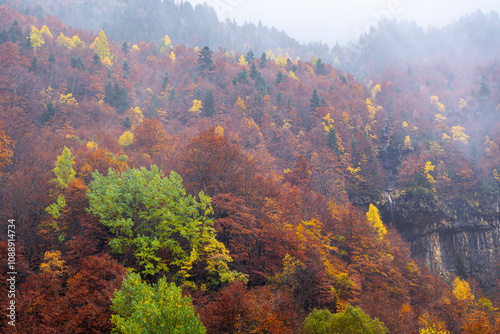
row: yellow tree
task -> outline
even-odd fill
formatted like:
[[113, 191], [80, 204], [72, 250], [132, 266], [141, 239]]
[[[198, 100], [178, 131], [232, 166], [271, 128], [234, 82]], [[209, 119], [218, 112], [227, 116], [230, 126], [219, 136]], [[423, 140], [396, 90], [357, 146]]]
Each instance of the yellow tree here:
[[468, 282], [457, 277], [453, 282], [453, 294], [458, 300], [467, 302], [468, 303], [473, 301], [474, 300], [474, 296], [472, 292], [471, 288]]
[[378, 236], [379, 240], [382, 240], [383, 238], [387, 233], [387, 231], [383, 224], [382, 219], [381, 221], [379, 210], [372, 204], [370, 204], [369, 209], [369, 210], [366, 214], [368, 222], [369, 222], [376, 232]]
[[36, 49], [43, 45], [45, 42], [43, 37], [41, 33], [36, 27], [35, 25], [32, 25], [30, 35], [30, 41], [31, 45], [35, 52], [36, 52]]
[[134, 137], [133, 133], [127, 130], [119, 137], [119, 144], [124, 148], [128, 147], [129, 146], [133, 143], [134, 139]]
[[112, 54], [109, 48], [109, 46], [107, 38], [103, 30], [101, 30], [98, 37], [95, 38], [94, 42], [90, 47], [100, 58], [102, 60], [106, 58], [110, 59], [112, 56]]
[[239, 59], [239, 64], [244, 66], [248, 65], [248, 63], [243, 55], [241, 55]]
[[2, 174], [2, 169], [6, 166], [12, 162], [12, 158], [14, 153], [13, 151], [15, 142], [11, 140], [9, 136], [6, 134], [4, 130], [0, 128], [0, 177]]
[[61, 251], [47, 251], [44, 255], [44, 262], [40, 266], [41, 271], [45, 273], [46, 272], [50, 273], [57, 277], [63, 275], [67, 270], [67, 266], [65, 265], [65, 261], [61, 259]]
[[464, 132], [465, 128], [459, 125], [451, 128], [452, 135], [452, 139], [455, 141], [458, 141], [464, 144], [468, 144], [468, 139], [471, 137]]
[[189, 110], [190, 112], [197, 113], [201, 113], [201, 109], [203, 108], [202, 103], [200, 100], [195, 100], [197, 99], [193, 100], [193, 105]]

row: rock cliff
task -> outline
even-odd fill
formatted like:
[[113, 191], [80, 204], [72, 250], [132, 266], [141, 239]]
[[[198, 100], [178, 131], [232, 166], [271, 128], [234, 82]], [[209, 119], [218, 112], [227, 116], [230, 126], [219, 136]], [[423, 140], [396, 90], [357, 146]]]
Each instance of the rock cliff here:
[[[444, 204], [435, 195], [431, 196], [424, 194], [417, 195], [403, 191], [393, 191], [382, 193], [381, 204], [384, 221], [395, 226], [402, 235], [409, 243], [413, 257], [420, 259], [434, 272], [449, 279], [456, 275], [475, 278], [486, 291], [495, 289], [500, 273], [498, 263], [498, 258], [500, 251], [500, 217], [498, 200], [469, 201], [458, 198]], [[479, 206], [479, 202], [491, 204]]]

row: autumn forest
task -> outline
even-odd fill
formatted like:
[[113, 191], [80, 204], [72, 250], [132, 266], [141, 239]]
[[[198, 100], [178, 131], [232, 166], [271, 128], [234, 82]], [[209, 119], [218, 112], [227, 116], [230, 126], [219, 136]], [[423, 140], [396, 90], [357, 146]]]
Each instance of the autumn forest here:
[[[498, 228], [500, 192], [500, 61], [484, 50], [498, 47], [484, 37], [478, 49], [468, 48], [458, 57], [438, 56], [429, 48], [428, 57], [400, 53], [397, 59], [384, 55], [383, 48], [390, 25], [354, 56], [348, 48], [334, 50], [325, 57], [292, 46], [263, 50], [223, 45], [192, 45], [175, 40], [167, 30], [159, 40], [140, 40], [114, 35], [104, 29], [94, 32], [70, 26], [57, 17], [23, 14], [9, 5], [0, 5], [0, 250], [2, 262], [0, 277], [2, 314], [0, 328], [1, 333], [463, 333], [500, 333], [500, 298], [497, 283], [498, 232], [488, 251], [489, 272], [473, 265], [479, 251], [421, 246], [413, 233], [425, 234], [430, 223], [449, 222], [455, 231], [487, 230], [490, 223]], [[499, 15], [477, 13], [438, 34], [481, 22], [494, 30], [500, 27]], [[401, 23], [399, 28], [427, 38], [412, 26]]]

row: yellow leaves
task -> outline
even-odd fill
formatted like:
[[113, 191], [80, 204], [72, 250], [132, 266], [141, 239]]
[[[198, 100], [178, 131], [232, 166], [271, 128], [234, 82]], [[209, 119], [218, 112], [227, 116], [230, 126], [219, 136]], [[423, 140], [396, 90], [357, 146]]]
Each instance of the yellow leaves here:
[[451, 139], [451, 137], [445, 133], [443, 133], [442, 138], [443, 141], [445, 142], [449, 142]]
[[239, 96], [235, 104], [235, 109], [239, 111], [244, 111], [246, 110], [246, 106], [244, 100], [242, 100]]
[[134, 118], [136, 119], [138, 123], [142, 123], [142, 122], [144, 118], [143, 114], [140, 108], [138, 106], [133, 109], [132, 110]]
[[435, 118], [438, 123], [443, 123], [446, 119], [447, 118], [442, 115], [443, 114], [437, 113], [439, 114], [435, 114]]
[[201, 109], [203, 108], [202, 104], [203, 103], [199, 100], [194, 99], [193, 101], [193, 105], [189, 110], [189, 112], [197, 113], [201, 113]]
[[446, 111], [446, 107], [441, 103], [440, 104], [438, 96], [431, 96], [430, 100], [431, 104], [433, 104], [440, 112], [444, 112]]
[[266, 56], [268, 60], [276, 60], [276, 56], [275, 55], [271, 49], [270, 49], [266, 52]]
[[275, 61], [276, 64], [282, 67], [285, 67], [287, 64], [287, 59], [280, 54], [279, 54]]
[[464, 144], [468, 144], [468, 139], [471, 137], [464, 133], [465, 128], [459, 125], [451, 128], [452, 136], [452, 137], [454, 141], [458, 141]]
[[387, 233], [387, 231], [383, 224], [383, 223], [380, 217], [380, 214], [377, 208], [372, 204], [370, 204], [369, 209], [369, 210], [366, 214], [368, 222], [369, 222], [374, 229], [379, 239], [380, 240], [384, 239], [383, 238]]
[[429, 149], [434, 155], [439, 156], [443, 155], [445, 152], [441, 147], [436, 141], [431, 141], [429, 144]]
[[49, 29], [46, 25], [45, 26], [44, 24], [40, 30], [41, 35], [43, 36], [50, 37], [52, 39], [53, 39], [53, 35], [51, 33]]
[[169, 38], [168, 34], [166, 34], [163, 39], [164, 42], [167, 47], [171, 46], [172, 43], [170, 37]]
[[67, 271], [67, 267], [64, 260], [61, 260], [61, 251], [47, 251], [44, 255], [44, 262], [40, 266], [41, 271], [45, 273], [50, 273], [56, 276], [60, 276]]
[[90, 141], [86, 143], [87, 148], [88, 148], [93, 151], [97, 150], [98, 146], [98, 144], [94, 143], [96, 142]]
[[299, 79], [292, 70], [291, 72], [290, 70], [289, 75], [290, 77], [295, 80], [299, 80]]
[[468, 282], [457, 277], [453, 282], [452, 287], [453, 285], [453, 294], [457, 299], [461, 301], [470, 302], [474, 300], [474, 296]]
[[331, 128], [333, 128], [334, 119], [331, 118], [330, 113], [327, 114], [327, 115], [322, 118], [326, 121], [323, 122], [325, 132], [329, 132]]
[[497, 169], [494, 169], [492, 173], [493, 176], [495, 180], [499, 181], [500, 183], [500, 177], [497, 171]]
[[113, 66], [113, 64], [110, 58], [106, 57], [105, 58], [101, 60], [101, 63], [106, 67], [109, 69], [111, 69]]
[[412, 145], [411, 139], [409, 135], [408, 134], [405, 138], [404, 142], [404, 146], [403, 149], [406, 150], [412, 150], [414, 149]]
[[61, 32], [58, 37], [56, 41], [56, 43], [60, 46], [67, 48], [69, 50], [73, 50], [71, 49], [78, 48], [82, 49], [85, 47], [85, 43], [82, 41], [80, 39], [77, 35], [75, 35], [71, 38], [66, 36]]
[[248, 63], [245, 58], [244, 55], [241, 55], [239, 58], [238, 63], [239, 61], [239, 64], [244, 66], [248, 65]]
[[132, 50], [136, 51], [140, 51], [140, 49], [137, 44], [135, 44], [132, 46]]
[[123, 147], [121, 148], [125, 148], [129, 146], [133, 143], [134, 139], [134, 137], [133, 133], [127, 130], [119, 137], [119, 144]]
[[374, 104], [371, 99], [367, 98], [365, 102], [369, 114], [369, 118], [373, 120], [377, 111], [378, 111], [382, 108], [381, 107]]
[[431, 161], [427, 161], [424, 167], [424, 172], [430, 184], [432, 184], [436, 183], [436, 182], [432, 175], [430, 175], [430, 172], [435, 170], [435, 165], [432, 165]]
[[110, 51], [107, 38], [103, 30], [101, 30], [98, 37], [96, 37], [94, 41], [90, 47], [100, 58], [103, 61], [106, 57], [107, 58], [111, 59], [112, 55], [111, 51]]
[[222, 126], [218, 125], [215, 129], [215, 131], [214, 129], [216, 135], [222, 137], [224, 136], [224, 128]]
[[460, 110], [461, 110], [466, 107], [467, 107], [467, 101], [465, 99], [461, 98], [460, 98], [459, 102], [459, 106]]
[[71, 106], [75, 106], [79, 104], [78, 103], [74, 97], [73, 97], [72, 93], [69, 93], [65, 95], [63, 94], [61, 94], [59, 101], [60, 103], [67, 104]]
[[175, 63], [176, 61], [176, 56], [173, 50], [172, 52], [171, 50], [170, 55], [170, 59], [172, 63]]
[[495, 153], [499, 151], [499, 148], [497, 144], [489, 139], [489, 136], [486, 136], [485, 142], [483, 144], [485, 147], [485, 151], [487, 156], [495, 156]]
[[309, 73], [314, 74], [314, 69], [310, 66], [306, 64], [306, 69]]
[[405, 120], [402, 124], [403, 129], [404, 128], [408, 128], [408, 124]]
[[371, 94], [372, 98], [375, 99], [377, 94], [377, 93], [381, 91], [381, 86], [382, 85], [378, 84], [372, 89]]
[[36, 52], [36, 49], [43, 45], [45, 42], [41, 33], [36, 27], [35, 25], [32, 25], [30, 35], [30, 41], [31, 45], [35, 52]]

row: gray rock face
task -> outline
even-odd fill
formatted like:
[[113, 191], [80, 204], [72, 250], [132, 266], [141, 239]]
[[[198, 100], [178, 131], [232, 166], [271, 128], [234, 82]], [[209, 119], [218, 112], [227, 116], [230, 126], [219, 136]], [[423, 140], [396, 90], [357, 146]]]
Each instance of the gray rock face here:
[[392, 223], [409, 243], [413, 257], [422, 260], [433, 272], [451, 280], [455, 275], [475, 278], [486, 291], [494, 289], [500, 276], [498, 262], [500, 250], [500, 217], [496, 206], [481, 210], [471, 207], [466, 201], [456, 200], [451, 204], [444, 206], [435, 198], [416, 197], [396, 191], [385, 193], [381, 203], [384, 222]]

